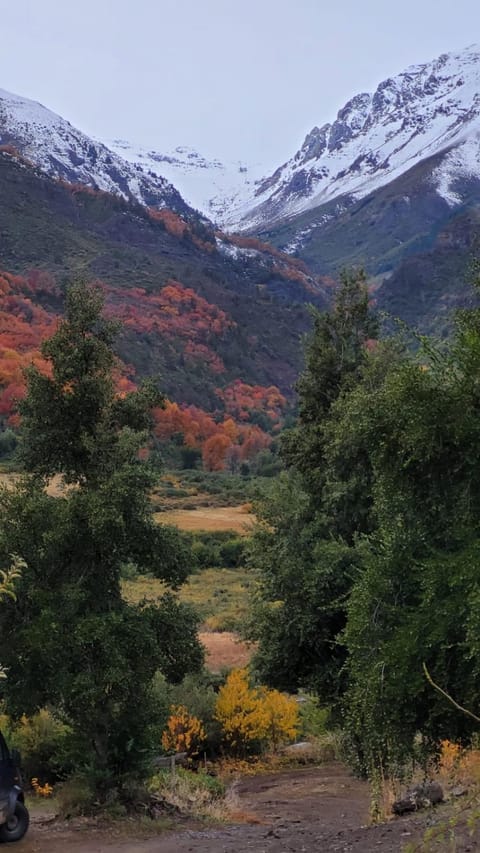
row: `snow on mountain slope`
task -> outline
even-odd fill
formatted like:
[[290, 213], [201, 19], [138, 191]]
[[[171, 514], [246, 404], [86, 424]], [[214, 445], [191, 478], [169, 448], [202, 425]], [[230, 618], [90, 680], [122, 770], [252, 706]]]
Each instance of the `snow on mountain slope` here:
[[141, 165], [128, 162], [101, 143], [93, 140], [58, 115], [38, 103], [0, 89], [0, 145], [12, 145], [35, 165], [50, 176], [74, 183], [81, 183], [156, 207], [169, 207], [179, 213], [187, 214], [191, 211], [176, 189], [163, 177], [145, 170]]
[[172, 152], [165, 154], [139, 146], [134, 145], [127, 141], [118, 139], [104, 141], [107, 146], [132, 164], [138, 164], [144, 169], [165, 177], [175, 185], [189, 204], [216, 221], [222, 222], [233, 205], [239, 205], [255, 191], [255, 182], [265, 174], [265, 170], [261, 165], [249, 166], [240, 161], [223, 163], [217, 159], [208, 160], [190, 147], [179, 146]]
[[297, 154], [265, 179], [261, 165], [247, 166], [240, 162], [225, 163], [205, 158], [192, 149], [180, 146], [169, 154], [139, 147], [118, 139], [106, 143], [93, 140], [39, 103], [0, 90], [0, 144], [11, 144], [47, 174], [75, 183], [79, 182], [131, 198], [149, 206], [168, 207], [181, 214], [192, 214], [190, 205], [230, 230], [261, 230], [338, 198], [339, 210], [394, 180], [432, 155], [444, 154], [429, 176], [438, 193], [453, 207], [463, 199], [458, 185], [471, 177], [480, 178], [480, 47], [472, 46], [462, 51], [443, 55], [429, 63], [409, 67], [402, 73], [379, 84], [375, 92], [357, 94], [339, 112], [334, 122], [311, 130]]
[[462, 51], [443, 55], [432, 62], [409, 67], [402, 73], [381, 83], [374, 93], [361, 93], [352, 98], [339, 112], [335, 121], [313, 129], [293, 158], [276, 170], [274, 174], [258, 183], [250, 198], [231, 207], [224, 224], [236, 230], [254, 230], [319, 206], [338, 197], [358, 199], [388, 183], [431, 155], [444, 151], [445, 155], [431, 176], [438, 192], [452, 205], [460, 201], [454, 186], [458, 178], [480, 177], [480, 47], [472, 46]]

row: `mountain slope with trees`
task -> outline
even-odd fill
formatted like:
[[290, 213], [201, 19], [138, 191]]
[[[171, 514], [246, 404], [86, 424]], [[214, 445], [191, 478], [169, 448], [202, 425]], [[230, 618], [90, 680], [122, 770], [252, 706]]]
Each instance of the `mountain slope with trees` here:
[[[303, 265], [253, 240], [241, 246], [197, 220], [187, 222], [170, 211], [149, 209], [103, 192], [51, 180], [17, 156], [4, 152], [0, 157], [2, 268], [25, 279], [23, 285], [18, 278], [14, 287], [43, 312], [47, 323], [62, 311], [62, 292], [65, 281], [72, 277], [103, 281], [111, 308], [126, 321], [117, 350], [133, 375], [162, 374], [165, 392], [175, 400], [213, 410], [222, 406], [217, 389], [224, 389], [237, 379], [253, 386], [276, 386], [289, 393], [300, 362], [299, 338], [308, 325], [307, 302], [325, 303], [325, 289], [320, 279], [310, 276]], [[6, 312], [17, 310], [6, 292], [3, 297]], [[9, 332], [7, 320], [3, 331]]]

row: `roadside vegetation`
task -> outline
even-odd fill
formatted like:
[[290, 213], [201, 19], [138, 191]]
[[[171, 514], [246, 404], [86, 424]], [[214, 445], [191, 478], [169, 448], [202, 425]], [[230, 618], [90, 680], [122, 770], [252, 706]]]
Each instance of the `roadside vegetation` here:
[[[317, 695], [344, 732], [345, 753], [352, 767], [372, 780], [375, 792], [385, 779], [407, 780], [418, 770], [429, 773], [446, 740], [467, 750], [477, 741], [478, 719], [458, 708], [477, 710], [480, 706], [478, 605], [479, 595], [480, 492], [477, 472], [480, 460], [479, 421], [480, 309], [474, 307], [457, 312], [452, 338], [441, 342], [421, 336], [391, 338], [382, 340], [363, 274], [345, 274], [332, 314], [314, 313], [314, 328], [306, 351], [306, 368], [299, 381], [299, 421], [283, 438], [280, 452], [287, 468], [255, 508], [260, 523], [253, 537], [250, 561], [258, 569], [258, 583], [248, 636], [259, 644], [253, 663], [258, 678], [282, 690], [306, 689]], [[434, 689], [423, 665], [441, 690]], [[480, 288], [478, 265], [475, 287]]]
[[[465, 787], [465, 799], [448, 814], [454, 834], [476, 819], [480, 787], [478, 737], [480, 493], [477, 472], [480, 462], [480, 308], [459, 311], [449, 342], [403, 334], [383, 340], [362, 272], [345, 273], [332, 313], [314, 312], [305, 370], [298, 383], [299, 417], [247, 471], [204, 471], [197, 454], [182, 460], [192, 466], [161, 471], [153, 414], [165, 401], [153, 382], [119, 393], [112, 347], [116, 327], [103, 316], [101, 294], [94, 288], [79, 286], [70, 289], [66, 317], [41, 351], [46, 367], [29, 367], [16, 460], [24, 464], [22, 477], [5, 472], [0, 521], [0, 629], [17, 641], [2, 652], [2, 728], [13, 745], [20, 747], [36, 798], [56, 796], [64, 815], [107, 809], [113, 816], [141, 808], [156, 818], [188, 812], [204, 820], [232, 814], [227, 782], [239, 774], [340, 757], [372, 783], [372, 817], [386, 817], [396, 796], [409, 781], [436, 777], [448, 791]], [[160, 761], [180, 752], [185, 765], [173, 772]]]
[[[218, 717], [216, 708], [228, 680], [225, 671], [210, 676], [204, 668], [205, 651], [198, 637], [198, 627], [238, 629], [246, 614], [247, 591], [252, 581], [246, 566], [247, 537], [243, 528], [186, 532], [162, 521], [156, 490], [158, 460], [150, 454], [153, 414], [165, 401], [153, 381], [132, 390], [117, 389], [117, 364], [112, 348], [118, 326], [103, 315], [103, 296], [98, 288], [78, 284], [68, 292], [65, 318], [42, 346], [42, 364], [26, 369], [27, 392], [19, 407], [21, 428], [17, 459], [23, 473], [6, 475], [1, 491], [0, 554], [5, 569], [1, 576], [0, 628], [3, 636], [15, 636], [15, 643], [2, 645], [2, 727], [12, 746], [20, 747], [33, 795], [40, 800], [55, 796], [57, 806], [65, 816], [106, 809], [113, 817], [140, 808], [163, 816], [178, 807], [179, 787], [203, 805], [194, 811], [198, 817], [222, 812], [223, 784], [199, 773], [200, 747], [204, 761], [216, 759], [233, 748], [228, 735], [228, 716]], [[189, 736], [188, 767], [171, 779], [172, 798], [166, 798], [167, 781], [154, 768], [157, 757], [180, 750]], [[255, 729], [255, 751], [262, 751], [288, 737], [276, 721], [269, 730], [265, 715]], [[272, 691], [251, 685], [252, 694], [266, 702]], [[246, 498], [246, 474], [236, 486]], [[198, 735], [193, 748], [191, 736], [194, 721]], [[288, 738], [297, 731], [291, 723]]]

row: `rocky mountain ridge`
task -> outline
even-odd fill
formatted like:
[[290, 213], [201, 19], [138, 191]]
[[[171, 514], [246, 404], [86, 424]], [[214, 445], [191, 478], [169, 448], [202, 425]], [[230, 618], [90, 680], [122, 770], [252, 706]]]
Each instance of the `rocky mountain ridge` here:
[[422, 161], [441, 152], [443, 157], [431, 174], [431, 181], [438, 194], [452, 206], [462, 203], [462, 195], [456, 187], [459, 178], [480, 177], [480, 47], [472, 46], [462, 51], [442, 55], [432, 62], [409, 67], [403, 72], [380, 83], [374, 93], [357, 93], [338, 113], [334, 122], [313, 128], [296, 154], [268, 177], [258, 183], [250, 197], [229, 211], [227, 225], [238, 230], [261, 231], [277, 223], [336, 200], [347, 206], [391, 182]]
[[[321, 281], [309, 275], [303, 263], [253, 238], [224, 236], [196, 218], [189, 221], [167, 209], [155, 210], [111, 193], [56, 180], [25, 162], [21, 155], [0, 150], [0, 270], [26, 280], [29, 300], [35, 305], [47, 299], [49, 310], [61, 310], [51, 294], [62, 293], [66, 283], [79, 279], [102, 282], [127, 326], [119, 356], [140, 376], [153, 374], [162, 376], [162, 385], [171, 399], [213, 410], [219, 404], [217, 391], [238, 380], [254, 386], [277, 386], [286, 394], [290, 393], [301, 363], [300, 337], [309, 325], [308, 303], [326, 306], [325, 289]], [[25, 341], [4, 343], [10, 329], [4, 319], [0, 329], [0, 357], [22, 350]], [[1, 292], [0, 302], [7, 313], [9, 296]]]
[[[464, 201], [457, 182], [480, 177], [480, 46], [471, 46], [462, 51], [445, 54], [428, 63], [413, 66], [379, 84], [374, 92], [356, 94], [340, 109], [334, 121], [312, 129], [294, 156], [265, 178], [261, 164], [250, 165], [204, 157], [192, 148], [180, 146], [171, 152], [150, 149], [119, 139], [104, 141], [94, 140], [72, 126], [69, 122], [34, 101], [0, 90], [0, 145], [12, 145], [50, 176], [106, 190], [157, 208], [167, 207], [185, 216], [194, 209], [231, 231], [262, 232], [304, 213], [323, 208], [328, 219], [392, 181], [425, 160], [441, 152], [442, 158], [429, 178], [435, 190], [452, 208]], [[294, 253], [302, 243], [301, 233], [288, 249]], [[331, 201], [337, 201], [332, 214]]]
[[[460, 231], [467, 227], [469, 256], [479, 252], [478, 215], [480, 208], [480, 48], [471, 47], [411, 68], [381, 83], [373, 93], [356, 95], [340, 110], [334, 123], [313, 129], [296, 155], [265, 180], [242, 163], [226, 164], [182, 146], [166, 154], [117, 140], [107, 145], [90, 138], [41, 105], [0, 91], [0, 147], [7, 154], [17, 151], [42, 173], [71, 188], [74, 184], [112, 193], [129, 205], [140, 204], [148, 216], [158, 211], [180, 239], [171, 251], [172, 262], [162, 259], [161, 269], [193, 286], [203, 277], [202, 265], [215, 258], [215, 275], [224, 282], [239, 274], [256, 288], [248, 293], [283, 303], [325, 299], [324, 284], [336, 278], [343, 266], [363, 265], [372, 280], [380, 307], [399, 308], [398, 315], [425, 328], [434, 328], [439, 316], [447, 329], [444, 307], [462, 304], [468, 290], [463, 279], [452, 289], [450, 274], [464, 276], [469, 262]], [[46, 249], [30, 230], [27, 245], [10, 247], [3, 241], [12, 271], [45, 264]], [[185, 240], [193, 241], [203, 254], [196, 258], [189, 273], [178, 275], [178, 259], [183, 256]], [[111, 256], [121, 250], [108, 248], [106, 264], [92, 258], [88, 271], [101, 276], [123, 266]], [[129, 218], [140, 213], [121, 214], [130, 224], [123, 231], [123, 241], [141, 237]], [[440, 250], [439, 234], [450, 235], [456, 246], [455, 252]], [[209, 221], [229, 219], [231, 236], [214, 229]], [[425, 270], [435, 269], [436, 284], [429, 299]], [[125, 281], [131, 282], [137, 268], [132, 258], [125, 271]], [[141, 260], [142, 275], [150, 276], [149, 261]], [[422, 279], [422, 293], [414, 286], [417, 272]], [[170, 213], [183, 216], [184, 222], [168, 220]], [[223, 297], [215, 292], [213, 302], [221, 304]], [[237, 227], [245, 236], [232, 236]], [[207, 211], [209, 220], [194, 209]], [[181, 187], [181, 196], [170, 181]], [[47, 218], [48, 205], [42, 201]]]
[[79, 183], [118, 195], [127, 200], [137, 201], [148, 207], [161, 208], [167, 207], [184, 216], [192, 215], [193, 211], [183, 199], [177, 189], [162, 175], [145, 168], [141, 164], [128, 162], [102, 143], [94, 140], [73, 126], [69, 122], [39, 103], [0, 89], [0, 147], [16, 149], [29, 161], [51, 177], [71, 183]]

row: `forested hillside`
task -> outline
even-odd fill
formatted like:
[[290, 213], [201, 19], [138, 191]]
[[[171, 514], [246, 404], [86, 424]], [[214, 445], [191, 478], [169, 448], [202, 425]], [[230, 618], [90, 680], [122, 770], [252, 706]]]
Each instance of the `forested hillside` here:
[[[135, 345], [128, 342], [128, 332], [121, 346], [121, 355], [141, 373], [162, 372], [167, 392], [186, 402], [214, 403], [214, 388], [238, 378], [263, 385], [275, 384], [287, 391], [292, 384], [300, 361], [299, 335], [307, 326], [306, 302], [324, 302], [324, 286], [292, 259], [249, 246], [245, 249], [231, 244], [231, 238], [219, 238], [200, 221], [188, 224], [169, 211], [154, 211], [102, 192], [52, 181], [16, 157], [4, 152], [0, 157], [0, 183], [2, 202], [0, 209], [1, 259], [3, 270], [24, 275], [36, 270], [51, 273], [52, 283], [61, 289], [67, 279], [78, 277], [101, 280], [109, 287], [113, 299], [130, 305], [130, 325], [137, 323]], [[151, 296], [153, 313], [172, 291], [159, 292], [172, 280], [179, 289], [182, 311], [169, 310], [163, 323], [170, 327], [172, 334], [156, 338], [139, 319], [147, 310], [147, 301]], [[59, 301], [44, 293], [42, 299], [47, 310], [59, 310]], [[182, 367], [181, 354], [191, 361], [188, 371]], [[183, 353], [191, 330], [191, 352]], [[200, 347], [211, 347], [213, 355]], [[208, 365], [209, 358], [213, 366], [213, 376]], [[209, 324], [214, 315], [219, 322]]]
[[[22, 385], [22, 369], [32, 361], [39, 363], [39, 342], [54, 329], [62, 313], [65, 284], [78, 278], [100, 282], [106, 296], [107, 312], [122, 321], [122, 332], [116, 348], [122, 363], [119, 387], [130, 388], [144, 376], [159, 376], [167, 397], [184, 411], [175, 419], [170, 408], [159, 428], [162, 435], [187, 433], [199, 449], [220, 430], [221, 438], [214, 467], [233, 443], [267, 445], [265, 434], [278, 420], [278, 405], [272, 420], [272, 398], [284, 409], [301, 361], [301, 335], [308, 325], [307, 303], [324, 304], [326, 289], [322, 280], [310, 275], [301, 263], [258, 241], [226, 236], [205, 225], [200, 219], [185, 221], [172, 211], [149, 209], [103, 192], [47, 178], [11, 150], [0, 153], [0, 218], [2, 273], [0, 348], [1, 415], [10, 418]], [[238, 419], [238, 427], [227, 426], [228, 440], [221, 423]]]

